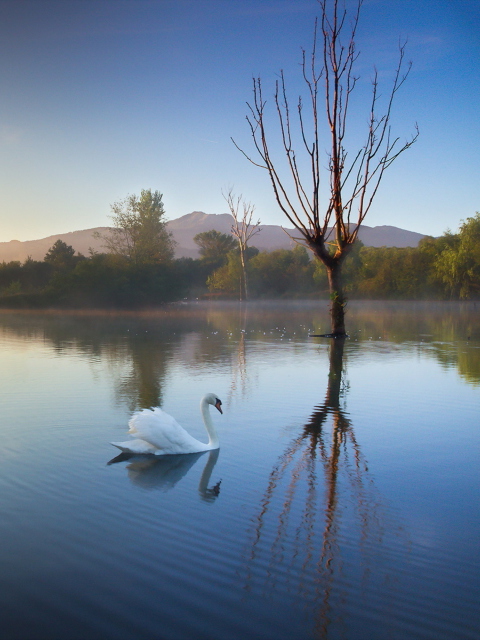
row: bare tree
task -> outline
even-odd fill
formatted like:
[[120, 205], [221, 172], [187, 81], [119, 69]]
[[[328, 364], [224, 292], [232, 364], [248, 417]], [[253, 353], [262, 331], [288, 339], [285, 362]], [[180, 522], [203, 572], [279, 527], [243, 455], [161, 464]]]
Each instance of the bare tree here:
[[[340, 0], [318, 0], [321, 10], [320, 21], [315, 21], [313, 48], [309, 56], [303, 51], [301, 67], [310, 105], [310, 114], [305, 115], [302, 97], [297, 102], [298, 126], [294, 127], [283, 70], [276, 84], [275, 101], [279, 124], [279, 133], [286, 157], [286, 166], [293, 188], [287, 187], [287, 178], [270, 152], [270, 139], [267, 135], [265, 105], [260, 78], [253, 78], [253, 104], [247, 103], [250, 113], [247, 117], [259, 161], [254, 160], [235, 144], [248, 160], [268, 172], [277, 202], [285, 216], [301, 235], [296, 240], [309, 248], [326, 267], [330, 290], [332, 335], [336, 337], [345, 335], [345, 313], [346, 299], [342, 284], [342, 266], [357, 237], [359, 229], [372, 204], [385, 171], [399, 155], [413, 144], [418, 136], [418, 126], [412, 138], [404, 143], [392, 136], [390, 123], [394, 98], [409, 74], [411, 62], [403, 72], [405, 49], [405, 43], [399, 45], [399, 59], [389, 94], [382, 101], [379, 91], [377, 69], [374, 70], [366, 139], [363, 145], [352, 155], [347, 153], [345, 144], [351, 95], [358, 79], [352, 71], [358, 56], [355, 45], [356, 32], [363, 0], [358, 0], [348, 34], [348, 43], [344, 44], [341, 39], [347, 23], [347, 11], [339, 8]], [[320, 150], [322, 127], [320, 119], [322, 85], [325, 99], [327, 134], [331, 140], [327, 153], [329, 181], [325, 202], [320, 202], [321, 155]], [[295, 132], [305, 155], [297, 155], [294, 145]], [[378, 115], [381, 101], [383, 112]]]
[[237, 239], [239, 248], [241, 267], [240, 296], [241, 301], [248, 299], [248, 288], [246, 262], [246, 254], [248, 246], [248, 241], [255, 235], [261, 231], [259, 227], [260, 223], [260, 219], [253, 223], [253, 215], [255, 210], [255, 206], [244, 200], [242, 195], [236, 196], [230, 188], [227, 194], [222, 193], [227, 203], [234, 222], [231, 228], [231, 233]]

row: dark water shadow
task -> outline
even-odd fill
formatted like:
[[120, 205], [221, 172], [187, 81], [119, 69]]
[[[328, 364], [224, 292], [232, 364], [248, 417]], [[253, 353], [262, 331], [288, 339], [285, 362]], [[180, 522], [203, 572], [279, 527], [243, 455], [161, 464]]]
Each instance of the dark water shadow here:
[[221, 480], [209, 488], [211, 476], [219, 455], [219, 449], [208, 452], [203, 452], [191, 454], [184, 454], [157, 456], [150, 454], [140, 455], [136, 454], [122, 453], [109, 461], [108, 465], [124, 462], [129, 462], [126, 466], [128, 477], [132, 484], [145, 490], [160, 490], [165, 492], [173, 489], [179, 481], [183, 479], [198, 460], [207, 454], [206, 462], [198, 486], [198, 492], [201, 499], [207, 502], [214, 502], [219, 497]]

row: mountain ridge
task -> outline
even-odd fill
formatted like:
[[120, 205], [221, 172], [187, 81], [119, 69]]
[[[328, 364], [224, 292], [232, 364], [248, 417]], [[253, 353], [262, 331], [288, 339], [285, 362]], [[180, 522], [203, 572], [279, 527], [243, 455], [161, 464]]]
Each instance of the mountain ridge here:
[[[24, 261], [30, 256], [35, 260], [42, 260], [50, 247], [59, 239], [71, 246], [79, 253], [87, 255], [90, 249], [101, 252], [103, 248], [101, 238], [95, 238], [93, 233], [107, 234], [110, 227], [98, 227], [48, 236], [37, 240], [0, 242], [0, 262]], [[195, 211], [167, 222], [167, 227], [177, 243], [175, 257], [198, 257], [198, 247], [193, 240], [195, 234], [214, 229], [223, 233], [230, 233], [232, 222], [231, 214], [209, 214], [199, 211]], [[359, 232], [359, 238], [366, 246], [415, 247], [425, 235], [388, 225], [372, 227], [362, 225]], [[290, 236], [299, 235], [296, 230], [274, 225], [260, 224], [262, 231], [256, 235], [251, 244], [261, 250], [270, 251], [283, 248], [289, 249], [296, 245]]]

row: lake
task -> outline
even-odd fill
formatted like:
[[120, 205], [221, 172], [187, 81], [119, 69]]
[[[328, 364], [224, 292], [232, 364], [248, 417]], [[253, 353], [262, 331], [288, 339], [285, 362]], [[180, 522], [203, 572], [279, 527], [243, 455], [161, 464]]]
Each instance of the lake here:
[[[308, 336], [329, 331], [327, 302], [251, 304], [188, 303], [142, 314], [0, 312], [2, 437], [0, 473], [0, 601], [2, 637], [8, 640], [238, 639], [459, 640], [480, 638], [480, 490], [479, 475], [480, 413], [480, 304], [426, 303], [350, 303], [347, 316], [348, 339], [341, 341]], [[224, 415], [211, 411], [220, 439], [219, 451], [167, 457], [123, 455], [109, 443], [127, 439], [128, 421], [135, 410], [159, 405], [199, 439], [207, 440], [198, 405], [205, 392], [214, 392], [223, 402]]]

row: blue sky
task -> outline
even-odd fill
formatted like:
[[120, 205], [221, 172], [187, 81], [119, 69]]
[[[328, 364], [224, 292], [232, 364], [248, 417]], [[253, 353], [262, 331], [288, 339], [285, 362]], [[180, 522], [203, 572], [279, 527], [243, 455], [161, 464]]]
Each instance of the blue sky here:
[[[245, 117], [252, 94], [252, 76], [261, 76], [266, 97], [273, 108], [273, 88], [279, 70], [284, 68], [293, 103], [303, 89], [299, 73], [302, 47], [311, 47], [313, 22], [320, 6], [313, 0], [0, 0], [0, 241], [36, 239], [54, 234], [109, 224], [110, 204], [145, 187], [162, 191], [168, 219], [173, 219], [195, 210], [218, 214], [227, 211], [221, 192], [230, 187], [255, 204], [258, 215], [264, 224], [287, 224], [275, 203], [266, 172], [249, 164], [231, 143], [231, 136], [247, 151], [253, 150]], [[396, 64], [399, 38], [408, 38], [407, 58], [413, 61], [412, 73], [396, 99], [392, 124], [395, 134], [408, 139], [417, 121], [421, 131], [419, 141], [389, 168], [365, 225], [387, 224], [434, 235], [457, 229], [461, 220], [480, 210], [480, 1], [470, 0], [365, 0], [357, 40], [359, 85], [350, 127], [353, 134], [362, 139], [368, 114], [368, 90], [374, 64], [377, 68], [386, 93]], [[272, 109], [272, 133], [276, 126]]]

